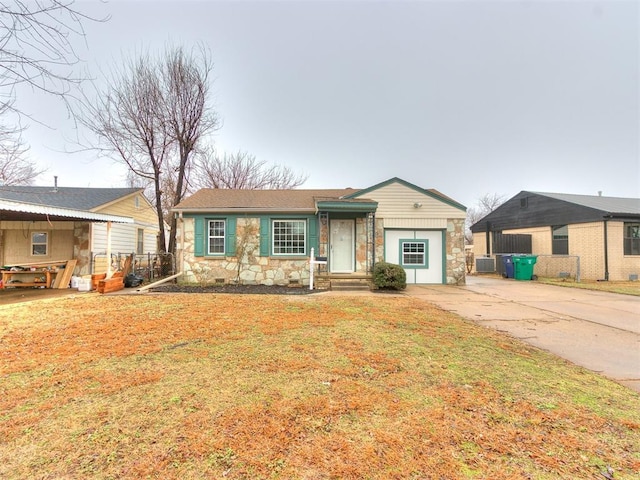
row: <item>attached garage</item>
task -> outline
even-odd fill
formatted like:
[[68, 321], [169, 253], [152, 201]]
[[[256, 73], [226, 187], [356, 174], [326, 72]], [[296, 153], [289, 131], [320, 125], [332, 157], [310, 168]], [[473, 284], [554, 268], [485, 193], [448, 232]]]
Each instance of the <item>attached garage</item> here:
[[376, 241], [376, 258], [402, 266], [407, 273], [407, 284], [463, 284], [465, 279], [464, 236], [464, 225], [466, 217], [466, 208], [452, 199], [433, 189], [426, 190], [396, 177], [388, 181], [358, 192], [349, 198], [366, 198], [377, 202], [375, 214]]
[[408, 284], [438, 284], [447, 283], [444, 268], [444, 231], [412, 230], [405, 230], [385, 229], [384, 233], [385, 239], [385, 250], [384, 254], [386, 262], [397, 264], [403, 267], [406, 273]]

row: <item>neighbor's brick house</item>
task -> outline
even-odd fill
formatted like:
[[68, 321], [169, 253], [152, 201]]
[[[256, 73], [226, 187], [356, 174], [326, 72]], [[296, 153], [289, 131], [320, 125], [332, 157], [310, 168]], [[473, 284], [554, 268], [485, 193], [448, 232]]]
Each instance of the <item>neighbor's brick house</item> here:
[[[475, 257], [505, 253], [528, 253], [552, 256], [559, 259], [563, 256], [579, 257], [581, 279], [623, 281], [640, 275], [640, 199], [598, 196], [546, 193], [522, 191], [472, 226]], [[502, 251], [498, 248], [498, 235], [525, 235], [530, 237], [530, 252]], [[553, 260], [544, 258], [538, 262]]]

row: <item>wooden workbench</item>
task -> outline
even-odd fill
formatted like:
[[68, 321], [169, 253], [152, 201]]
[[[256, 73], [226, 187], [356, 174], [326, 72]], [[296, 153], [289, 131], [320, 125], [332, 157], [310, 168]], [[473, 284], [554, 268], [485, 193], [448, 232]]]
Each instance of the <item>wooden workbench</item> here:
[[[33, 270], [15, 270], [17, 271], [5, 270], [2, 271], [2, 288], [13, 287], [40, 287], [51, 288], [51, 283], [52, 273], [47, 269], [37, 269]], [[39, 280], [44, 279], [44, 282]]]

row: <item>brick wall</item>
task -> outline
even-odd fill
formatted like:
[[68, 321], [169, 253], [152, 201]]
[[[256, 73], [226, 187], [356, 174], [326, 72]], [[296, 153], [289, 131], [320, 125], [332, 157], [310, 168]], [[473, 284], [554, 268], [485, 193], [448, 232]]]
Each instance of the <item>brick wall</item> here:
[[[601, 280], [605, 278], [604, 245], [604, 222], [594, 222], [568, 225], [569, 255], [580, 256], [580, 262], [581, 278], [587, 280]], [[634, 274], [640, 275], [640, 256], [625, 256], [623, 248], [623, 222], [608, 221], [608, 243], [609, 281], [625, 281], [629, 279], [629, 275]], [[551, 226], [502, 231], [506, 234], [532, 234], [532, 248], [533, 254], [542, 255], [552, 255], [552, 239]], [[474, 238], [474, 253], [476, 257], [485, 255], [486, 250], [485, 233], [475, 233]]]

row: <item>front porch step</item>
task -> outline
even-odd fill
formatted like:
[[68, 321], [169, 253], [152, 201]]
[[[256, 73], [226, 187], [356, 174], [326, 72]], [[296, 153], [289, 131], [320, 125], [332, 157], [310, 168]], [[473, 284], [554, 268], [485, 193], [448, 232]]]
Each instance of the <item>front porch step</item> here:
[[372, 290], [368, 282], [354, 281], [331, 281], [330, 285], [330, 289], [334, 291], [365, 291]]
[[321, 272], [315, 278], [315, 288], [322, 290], [359, 291], [372, 290], [372, 275], [360, 273], [341, 274]]

